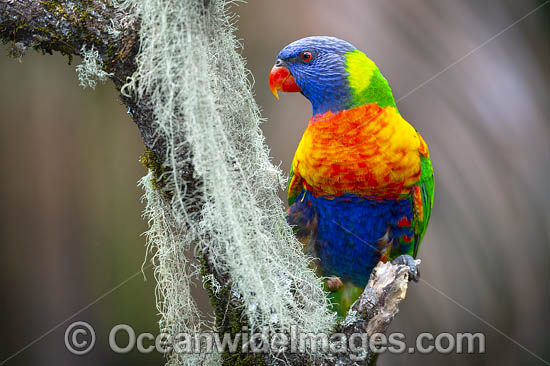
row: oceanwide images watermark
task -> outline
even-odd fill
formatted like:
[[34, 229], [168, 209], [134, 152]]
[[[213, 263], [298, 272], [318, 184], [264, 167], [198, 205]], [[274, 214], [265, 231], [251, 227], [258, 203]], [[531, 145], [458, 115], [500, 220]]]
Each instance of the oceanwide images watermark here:
[[[145, 354], [154, 352], [165, 353], [173, 352], [182, 353], [220, 353], [224, 352], [261, 353], [332, 353], [330, 354], [347, 353], [353, 361], [363, 360], [368, 352], [379, 353], [389, 352], [395, 354], [410, 353], [429, 354], [435, 352], [444, 354], [457, 353], [485, 353], [485, 335], [481, 333], [419, 333], [409, 345], [404, 334], [398, 332], [387, 334], [376, 333], [370, 336], [364, 333], [356, 333], [349, 335], [341, 333], [328, 334], [320, 333], [300, 333], [297, 327], [291, 327], [290, 333], [269, 333], [265, 328], [263, 332], [253, 333], [244, 327], [242, 332], [220, 334], [212, 332], [171, 334], [161, 333], [155, 336], [151, 333], [138, 333], [128, 324], [117, 324], [108, 333], [108, 346], [114, 353], [125, 354], [135, 350]], [[65, 345], [70, 352], [76, 355], [84, 355], [90, 352], [96, 344], [96, 336], [94, 328], [88, 323], [80, 321], [69, 325], [65, 332]]]

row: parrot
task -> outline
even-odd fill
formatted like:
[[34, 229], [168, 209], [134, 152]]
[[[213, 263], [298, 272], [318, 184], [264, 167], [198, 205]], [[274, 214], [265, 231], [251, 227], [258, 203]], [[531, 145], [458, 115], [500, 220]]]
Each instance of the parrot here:
[[306, 253], [314, 258], [313, 266], [317, 274], [322, 277], [334, 311], [342, 318], [367, 284], [372, 271], [379, 261], [403, 264], [409, 267], [409, 280], [418, 281], [420, 273], [415, 260], [429, 221], [433, 205], [434, 189], [434, 175], [427, 144], [418, 132], [403, 118], [398, 110], [390, 86], [374, 62], [349, 42], [330, 36], [311, 36], [292, 42], [280, 51], [269, 74], [269, 88], [278, 100], [278, 92], [299, 92], [311, 102], [312, 115], [299, 143], [292, 162], [287, 192], [288, 205], [287, 222], [292, 226]]

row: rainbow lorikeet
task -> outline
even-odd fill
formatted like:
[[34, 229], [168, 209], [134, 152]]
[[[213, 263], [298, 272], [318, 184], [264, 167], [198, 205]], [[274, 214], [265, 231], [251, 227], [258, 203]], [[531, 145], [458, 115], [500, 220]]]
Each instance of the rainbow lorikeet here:
[[414, 261], [429, 220], [433, 204], [434, 184], [433, 171], [426, 143], [416, 130], [402, 117], [397, 108], [390, 87], [374, 62], [348, 42], [336, 38], [315, 36], [301, 39], [290, 44], [280, 51], [269, 77], [270, 88], [278, 99], [277, 91], [300, 92], [312, 103], [313, 113], [293, 159], [288, 190], [288, 222], [293, 226], [306, 251], [317, 259], [316, 268], [320, 275], [334, 278], [326, 282], [331, 291], [336, 310], [343, 315], [367, 283], [372, 270], [379, 261], [394, 260], [409, 265], [411, 279], [417, 280], [419, 274]]

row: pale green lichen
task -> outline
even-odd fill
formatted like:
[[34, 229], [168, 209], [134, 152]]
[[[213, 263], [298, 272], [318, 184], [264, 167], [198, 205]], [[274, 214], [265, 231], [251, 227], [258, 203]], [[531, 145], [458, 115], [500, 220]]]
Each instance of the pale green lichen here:
[[81, 64], [76, 66], [76, 70], [80, 85], [84, 88], [88, 87], [95, 89], [98, 81], [105, 81], [114, 74], [103, 71], [103, 61], [98, 52], [93, 46], [88, 50], [84, 44], [80, 50], [83, 59]]
[[[336, 320], [329, 310], [322, 283], [308, 266], [311, 259], [305, 256], [286, 221], [282, 204], [278, 193], [284, 181], [280, 170], [271, 163], [261, 130], [259, 109], [254, 100], [244, 64], [227, 9], [228, 2], [220, 0], [156, 0], [152, 1], [128, 0], [122, 6], [140, 18], [140, 51], [136, 58], [137, 70], [122, 92], [149, 103], [153, 109], [155, 133], [166, 146], [166, 156], [162, 163], [164, 188], [172, 193], [168, 203], [153, 186], [153, 171], [142, 179], [147, 205], [145, 214], [151, 224], [147, 235], [155, 266], [161, 329], [168, 333], [192, 332], [206, 326], [202, 321], [196, 304], [190, 294], [190, 279], [199, 273], [185, 258], [184, 251], [195, 245], [208, 254], [209, 264], [216, 272], [230, 274], [231, 286], [211, 292], [217, 298], [229, 291], [242, 301], [242, 314], [234, 322], [248, 321], [249, 329], [267, 329], [271, 332], [289, 330], [292, 325], [307, 333], [329, 332]], [[171, 365], [190, 365], [215, 363], [221, 359], [217, 355], [173, 354], [169, 360]], [[194, 177], [186, 176], [184, 171], [190, 164], [194, 169]]]

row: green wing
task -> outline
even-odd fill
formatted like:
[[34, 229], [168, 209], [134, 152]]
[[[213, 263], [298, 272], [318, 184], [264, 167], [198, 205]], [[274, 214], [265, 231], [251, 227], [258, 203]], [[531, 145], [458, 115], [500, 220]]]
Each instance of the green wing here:
[[427, 156], [421, 156], [421, 176], [419, 181], [415, 187], [413, 194], [413, 198], [414, 218], [415, 226], [414, 230], [415, 234], [415, 244], [413, 257], [416, 257], [420, 244], [427, 228], [433, 206], [434, 192], [434, 179], [433, 170], [430, 158]]
[[302, 179], [298, 174], [294, 174], [294, 169], [292, 166], [290, 172], [290, 177], [287, 192], [287, 201], [289, 205], [292, 205], [299, 195], [303, 188], [303, 184]]

